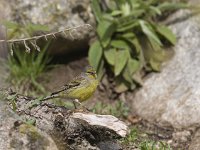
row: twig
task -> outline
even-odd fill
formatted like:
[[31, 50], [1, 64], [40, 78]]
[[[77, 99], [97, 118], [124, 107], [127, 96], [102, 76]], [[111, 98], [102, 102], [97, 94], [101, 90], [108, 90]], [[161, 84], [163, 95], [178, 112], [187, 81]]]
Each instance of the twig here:
[[44, 39], [48, 40], [47, 38], [48, 36], [57, 37], [54, 35], [58, 34], [63, 33], [67, 34], [65, 33], [69, 31], [73, 30], [72, 31], [79, 28], [87, 26], [86, 27], [92, 28], [93, 27], [89, 24], [84, 24], [82, 25], [70, 28], [65, 29], [60, 31], [50, 33], [41, 35], [39, 36], [35, 36], [28, 38], [17, 39], [5, 40], [0, 40], [0, 42], [5, 42], [9, 43], [22, 42], [22, 40], [25, 44], [27, 40], [28, 41], [37, 40], [41, 38], [46, 38]]

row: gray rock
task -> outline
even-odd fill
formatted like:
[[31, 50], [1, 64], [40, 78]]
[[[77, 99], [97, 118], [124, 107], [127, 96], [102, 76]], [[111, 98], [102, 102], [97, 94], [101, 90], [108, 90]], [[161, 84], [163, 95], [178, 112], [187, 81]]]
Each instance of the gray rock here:
[[200, 139], [200, 130], [198, 129], [195, 133], [193, 137], [192, 141], [189, 147], [189, 150], [199, 150], [200, 148], [200, 141], [199, 143]]
[[6, 80], [9, 74], [8, 75], [8, 71], [6, 67], [6, 63], [5, 60], [0, 58], [0, 89], [3, 88], [8, 87], [8, 82], [6, 82]]
[[90, 1], [91, 0], [50, 0], [52, 1], [44, 0], [39, 0], [35, 1], [29, 0], [17, 0], [15, 1], [9, 0], [9, 3], [12, 9], [12, 16], [13, 20], [15, 20], [19, 22], [24, 22], [22, 21], [30, 22], [36, 24], [40, 24], [47, 25], [52, 29], [57, 29], [55, 30], [63, 29], [63, 27], [71, 27], [78, 26], [85, 23], [94, 24], [94, 21], [91, 8], [89, 7]]
[[0, 40], [5, 40], [4, 42], [0, 42], [0, 59], [7, 59], [8, 51], [8, 46], [6, 42], [6, 32], [6, 28], [0, 24]]
[[5, 19], [10, 20], [11, 18], [10, 19], [11, 14], [11, 9], [9, 4], [8, 6], [9, 3], [5, 0], [0, 0], [0, 20], [2, 21], [3, 20], [7, 20]]
[[135, 112], [140, 116], [152, 122], [165, 126], [172, 126], [179, 129], [191, 127], [200, 125], [200, 70], [199, 66], [200, 62], [200, 52], [199, 54], [200, 46], [200, 26], [198, 21], [200, 16], [191, 16], [190, 12], [181, 10], [176, 13], [172, 18], [171, 22], [175, 22], [171, 26], [171, 28], [177, 36], [178, 40], [176, 46], [174, 47], [175, 53], [174, 57], [167, 63], [166, 63], [161, 72], [162, 73], [154, 74], [145, 80], [144, 85], [135, 95], [130, 97], [132, 100], [132, 107]]

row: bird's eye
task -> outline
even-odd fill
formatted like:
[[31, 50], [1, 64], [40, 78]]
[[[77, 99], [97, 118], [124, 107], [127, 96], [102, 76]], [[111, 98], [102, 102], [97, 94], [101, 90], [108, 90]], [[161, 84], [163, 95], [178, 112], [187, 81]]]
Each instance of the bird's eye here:
[[95, 77], [96, 77], [96, 72], [88, 71], [87, 73]]
[[95, 72], [90, 71], [86, 72], [90, 74], [95, 74]]

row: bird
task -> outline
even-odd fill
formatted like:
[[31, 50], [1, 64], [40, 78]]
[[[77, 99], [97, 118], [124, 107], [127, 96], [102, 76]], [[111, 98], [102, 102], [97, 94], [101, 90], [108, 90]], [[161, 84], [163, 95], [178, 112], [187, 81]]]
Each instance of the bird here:
[[77, 102], [80, 106], [82, 101], [83, 102], [87, 100], [93, 95], [97, 88], [99, 84], [99, 82], [97, 78], [97, 74], [95, 70], [92, 66], [87, 66], [84, 72], [80, 72], [82, 73], [71, 80], [71, 81], [63, 86], [57, 91], [53, 92], [50, 96], [45, 97], [42, 101], [54, 98], [63, 98], [72, 99], [75, 109], [77, 108], [76, 105]]

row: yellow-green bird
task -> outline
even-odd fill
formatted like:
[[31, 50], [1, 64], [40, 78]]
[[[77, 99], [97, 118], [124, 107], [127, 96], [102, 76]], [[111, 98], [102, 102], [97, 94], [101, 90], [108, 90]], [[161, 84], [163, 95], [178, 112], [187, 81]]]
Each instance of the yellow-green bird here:
[[43, 99], [44, 100], [50, 99], [53, 98], [58, 98], [58, 97], [62, 98], [66, 98], [73, 99], [73, 101], [74, 105], [76, 109], [76, 107], [75, 103], [80, 103], [87, 100], [92, 96], [96, 89], [99, 83], [98, 81], [96, 72], [92, 66], [88, 66], [84, 69], [86, 70], [83, 72], [78, 76], [73, 79], [72, 80], [72, 81], [65, 85], [59, 90], [55, 92], [52, 93], [51, 96], [49, 96]]

